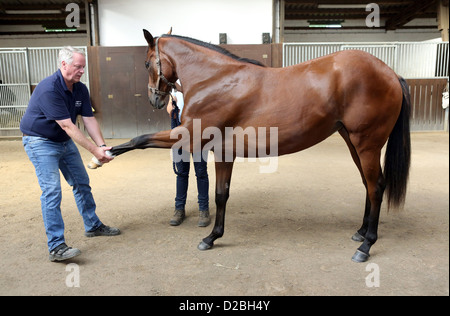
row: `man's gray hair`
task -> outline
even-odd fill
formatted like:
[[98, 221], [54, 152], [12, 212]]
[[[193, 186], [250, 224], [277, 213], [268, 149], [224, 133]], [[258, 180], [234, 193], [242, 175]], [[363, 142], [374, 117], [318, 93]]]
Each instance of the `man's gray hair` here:
[[58, 66], [60, 67], [63, 60], [64, 62], [65, 60], [66, 64], [71, 64], [73, 61], [73, 54], [76, 53], [83, 54], [81, 55], [85, 56], [85, 52], [83, 50], [69, 46], [64, 46], [59, 52], [59, 56], [58, 60], [59, 64]]

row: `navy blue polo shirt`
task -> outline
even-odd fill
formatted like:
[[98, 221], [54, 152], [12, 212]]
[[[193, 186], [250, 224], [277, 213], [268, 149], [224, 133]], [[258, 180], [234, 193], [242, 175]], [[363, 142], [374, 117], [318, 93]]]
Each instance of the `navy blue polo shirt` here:
[[56, 121], [70, 118], [75, 125], [78, 115], [89, 117], [93, 116], [88, 89], [82, 82], [74, 83], [72, 92], [68, 89], [63, 78], [61, 71], [58, 69], [54, 74], [42, 80], [37, 86], [32, 94], [26, 111], [20, 123], [20, 130], [26, 135], [44, 137], [56, 142], [62, 142], [70, 139], [66, 132], [60, 127]]

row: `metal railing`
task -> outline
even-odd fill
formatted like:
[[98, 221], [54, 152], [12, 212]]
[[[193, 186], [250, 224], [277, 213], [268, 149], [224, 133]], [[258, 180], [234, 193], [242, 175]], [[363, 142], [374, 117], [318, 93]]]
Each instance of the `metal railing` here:
[[[54, 73], [58, 68], [58, 54], [61, 47], [47, 47], [43, 48], [0, 48], [0, 130], [4, 130], [19, 129], [20, 120], [24, 113], [28, 105], [32, 90], [32, 86], [36, 86], [40, 81]], [[86, 65], [85, 73], [80, 80], [89, 88], [89, 82], [88, 65]], [[81, 47], [77, 46], [77, 48], [84, 50], [87, 56], [87, 47], [83, 46]]]
[[363, 50], [375, 56], [383, 61], [397, 73], [413, 84], [410, 88], [413, 114], [411, 124], [411, 130], [448, 130], [448, 109], [442, 109], [442, 92], [448, 87], [449, 65], [449, 59], [448, 42], [395, 42], [391, 43], [283, 43], [283, 68], [343, 50], [352, 49]]
[[448, 47], [448, 42], [420, 42], [364, 43], [345, 43], [283, 43], [283, 67], [290, 66], [339, 51], [349, 49], [358, 49], [370, 53], [383, 61], [397, 73], [405, 78], [437, 78], [448, 77], [449, 58]]

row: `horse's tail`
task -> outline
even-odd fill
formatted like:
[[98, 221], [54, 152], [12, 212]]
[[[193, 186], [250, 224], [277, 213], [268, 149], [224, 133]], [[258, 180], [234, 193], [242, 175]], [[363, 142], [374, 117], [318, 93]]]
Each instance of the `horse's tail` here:
[[388, 200], [388, 209], [391, 207], [399, 207], [404, 203], [405, 199], [410, 166], [411, 151], [410, 134], [410, 118], [411, 110], [410, 95], [407, 83], [402, 77], [398, 77], [400, 82], [403, 94], [401, 111], [396, 123], [389, 137], [385, 154], [384, 173], [386, 184], [386, 193]]

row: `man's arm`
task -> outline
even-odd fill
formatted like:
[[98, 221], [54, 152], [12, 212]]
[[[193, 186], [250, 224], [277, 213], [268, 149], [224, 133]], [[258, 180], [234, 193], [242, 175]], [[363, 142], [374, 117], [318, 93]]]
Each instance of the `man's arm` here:
[[100, 127], [95, 117], [86, 117], [82, 116], [83, 122], [86, 129], [88, 133], [92, 139], [97, 145], [98, 146], [104, 145], [105, 143]]
[[[59, 120], [55, 120], [60, 126], [75, 142], [83, 147], [93, 154], [100, 162], [104, 163], [108, 162], [113, 159], [113, 158], [105, 154], [105, 151], [110, 150], [112, 147], [99, 147], [94, 144], [88, 139], [85, 136], [75, 124], [74, 125], [70, 118], [69, 119]], [[93, 138], [94, 142], [102, 144], [104, 143], [104, 141], [97, 123], [95, 119], [95, 123], [92, 123], [92, 120], [87, 120], [88, 122], [86, 126], [85, 116], [83, 117], [83, 121], [90, 136]]]

